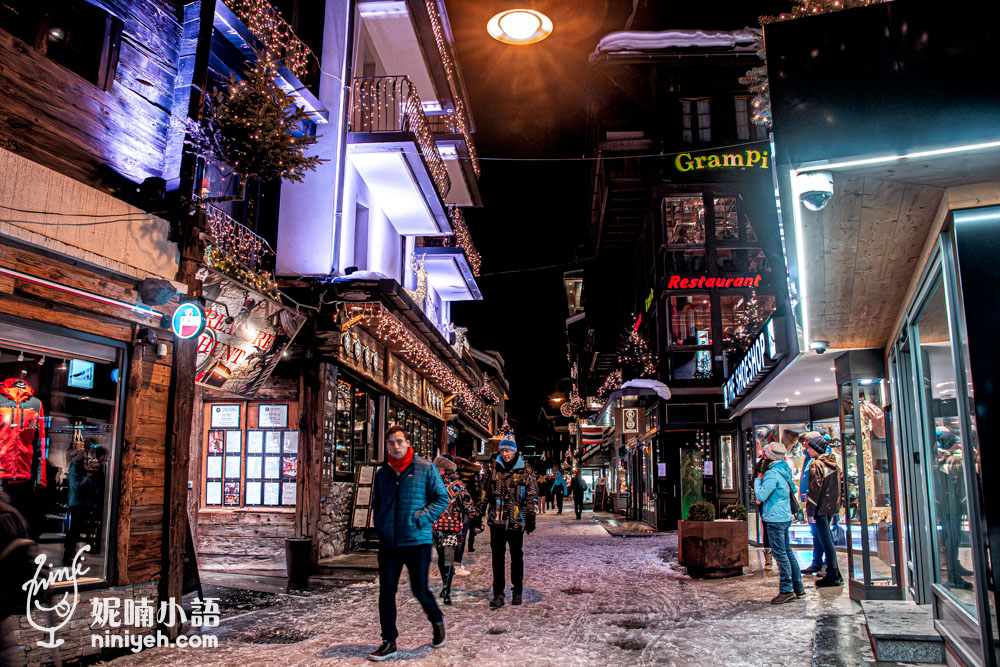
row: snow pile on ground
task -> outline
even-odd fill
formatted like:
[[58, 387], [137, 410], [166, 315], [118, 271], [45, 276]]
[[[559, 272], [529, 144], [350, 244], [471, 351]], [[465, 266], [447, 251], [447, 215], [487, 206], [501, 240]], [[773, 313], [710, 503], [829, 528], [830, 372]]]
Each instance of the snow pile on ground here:
[[[499, 610], [489, 610], [491, 566], [487, 531], [477, 542], [476, 552], [466, 556], [465, 565], [473, 574], [455, 580], [454, 606], [443, 607], [448, 628], [448, 645], [436, 651], [430, 648], [431, 628], [409, 589], [405, 572], [398, 597], [401, 661], [416, 665], [600, 665], [813, 665], [813, 635], [817, 618], [854, 614], [845, 590], [811, 588], [805, 600], [774, 607], [767, 602], [777, 593], [776, 573], [764, 575], [758, 561], [750, 574], [732, 579], [708, 581], [690, 579], [676, 563], [677, 539], [675, 534], [629, 539], [613, 537], [594, 521], [549, 513], [538, 518], [538, 530], [525, 539], [526, 576], [523, 607], [507, 605]], [[125, 665], [360, 665], [380, 641], [377, 606], [378, 584], [359, 584], [335, 591], [291, 599], [289, 603], [227, 620], [216, 630], [221, 640], [219, 649], [154, 649], [113, 661]], [[432, 590], [441, 590], [436, 565], [431, 565]], [[865, 664], [869, 659], [859, 660], [840, 664]]]

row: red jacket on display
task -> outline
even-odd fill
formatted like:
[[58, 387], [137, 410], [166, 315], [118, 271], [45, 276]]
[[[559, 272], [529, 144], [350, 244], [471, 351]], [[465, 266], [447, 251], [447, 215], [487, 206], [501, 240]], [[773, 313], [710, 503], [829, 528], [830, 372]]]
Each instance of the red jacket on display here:
[[11, 378], [0, 383], [0, 480], [15, 482], [33, 480], [42, 486], [46, 486], [46, 462], [47, 456], [42, 402], [34, 396], [34, 390], [21, 379]]

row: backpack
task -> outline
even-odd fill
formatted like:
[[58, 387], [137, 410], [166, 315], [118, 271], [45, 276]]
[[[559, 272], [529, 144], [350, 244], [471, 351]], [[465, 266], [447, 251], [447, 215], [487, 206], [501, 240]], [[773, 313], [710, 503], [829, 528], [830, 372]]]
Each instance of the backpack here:
[[789, 479], [788, 485], [790, 496], [789, 495], [790, 508], [793, 518], [797, 515], [800, 510], [800, 506], [797, 499], [797, 495], [790, 480]]

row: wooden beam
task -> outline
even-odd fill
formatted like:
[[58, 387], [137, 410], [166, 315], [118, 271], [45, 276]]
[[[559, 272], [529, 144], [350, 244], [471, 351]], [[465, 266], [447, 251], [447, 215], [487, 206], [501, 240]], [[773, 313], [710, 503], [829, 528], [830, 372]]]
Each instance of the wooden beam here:
[[116, 585], [124, 585], [129, 583], [128, 570], [130, 559], [131, 531], [133, 500], [133, 480], [132, 473], [137, 455], [138, 419], [139, 409], [133, 409], [141, 403], [144, 387], [144, 363], [141, 345], [132, 345], [126, 390], [126, 407], [123, 446], [120, 469], [122, 472], [119, 492], [118, 523], [116, 555], [117, 574]]

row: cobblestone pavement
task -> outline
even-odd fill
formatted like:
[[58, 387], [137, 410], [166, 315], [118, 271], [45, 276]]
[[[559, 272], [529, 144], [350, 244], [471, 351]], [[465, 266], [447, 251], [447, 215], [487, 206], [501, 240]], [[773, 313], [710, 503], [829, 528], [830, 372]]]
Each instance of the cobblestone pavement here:
[[[710, 581], [689, 579], [676, 563], [676, 534], [639, 538], [612, 537], [586, 513], [582, 521], [549, 513], [539, 517], [537, 531], [525, 539], [526, 578], [523, 607], [509, 605], [499, 610], [489, 610], [491, 571], [487, 531], [477, 543], [477, 551], [465, 557], [472, 576], [456, 579], [453, 607], [444, 607], [448, 631], [448, 645], [435, 651], [430, 648], [431, 629], [417, 602], [409, 594], [405, 572], [399, 594], [400, 662], [419, 665], [759, 665], [874, 665], [858, 606], [850, 602], [845, 589], [815, 589], [808, 582], [806, 599], [774, 607], [768, 602], [777, 591], [776, 575], [763, 572], [756, 561], [743, 577]], [[360, 665], [380, 641], [377, 607], [377, 584], [362, 584], [305, 597], [284, 596], [281, 604], [225, 618], [215, 631], [220, 640], [218, 649], [158, 648], [114, 660], [114, 665], [238, 665], [261, 664], [306, 665]], [[432, 589], [440, 590], [436, 567], [431, 564]]]

